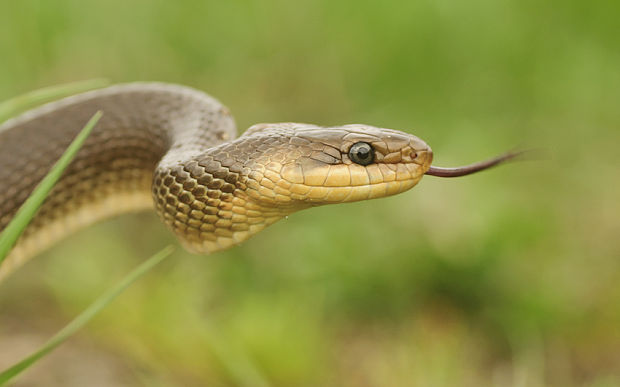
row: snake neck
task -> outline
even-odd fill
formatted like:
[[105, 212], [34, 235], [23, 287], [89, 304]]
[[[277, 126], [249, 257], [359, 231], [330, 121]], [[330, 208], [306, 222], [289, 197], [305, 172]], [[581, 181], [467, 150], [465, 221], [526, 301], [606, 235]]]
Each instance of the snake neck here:
[[282, 203], [257, 193], [256, 189], [263, 189], [271, 194], [273, 188], [266, 181], [259, 185], [253, 178], [257, 168], [249, 160], [253, 154], [239, 150], [244, 148], [246, 138], [243, 136], [237, 140], [200, 152], [189, 160], [178, 163], [171, 167], [164, 163], [158, 165], [153, 182], [152, 195], [155, 201], [157, 211], [164, 222], [177, 237], [187, 250], [196, 253], [213, 253], [230, 247], [244, 241], [273, 223], [298, 210], [309, 207], [308, 203], [298, 202]]
[[29, 225], [13, 250], [0, 267], [0, 278], [29, 258], [68, 234], [100, 220], [128, 212], [152, 208], [151, 189], [155, 170], [170, 170], [209, 148], [235, 137], [235, 125], [226, 108], [210, 96], [191, 88], [157, 83], [136, 83], [115, 86], [74, 96], [40, 107], [0, 125], [0, 210], [0, 230], [4, 229], [22, 204], [87, 121], [98, 110], [102, 110], [104, 115]]

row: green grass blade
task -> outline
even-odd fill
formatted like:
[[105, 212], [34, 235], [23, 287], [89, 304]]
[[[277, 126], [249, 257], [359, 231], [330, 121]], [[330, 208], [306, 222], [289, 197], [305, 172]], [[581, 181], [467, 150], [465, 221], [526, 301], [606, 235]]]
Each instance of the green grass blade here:
[[0, 265], [15, 244], [17, 240], [37, 211], [50, 191], [61, 176], [63, 172], [73, 159], [84, 142], [102, 115], [102, 111], [97, 111], [73, 141], [61, 157], [38, 185], [29, 197], [23, 204], [13, 219], [0, 235]]
[[4, 385], [14, 377], [32, 365], [38, 360], [50, 352], [80, 329], [100, 311], [108, 305], [112, 300], [153, 267], [171, 254], [174, 250], [174, 246], [168, 246], [144, 262], [131, 272], [118, 283], [103, 294], [92, 303], [87, 308], [36, 351], [30, 355], [9, 368], [0, 373], [0, 386]]
[[39, 104], [66, 96], [106, 86], [110, 83], [105, 79], [93, 79], [83, 81], [75, 82], [54, 86], [46, 87], [29, 92], [0, 103], [0, 123], [1, 123], [22, 111]]

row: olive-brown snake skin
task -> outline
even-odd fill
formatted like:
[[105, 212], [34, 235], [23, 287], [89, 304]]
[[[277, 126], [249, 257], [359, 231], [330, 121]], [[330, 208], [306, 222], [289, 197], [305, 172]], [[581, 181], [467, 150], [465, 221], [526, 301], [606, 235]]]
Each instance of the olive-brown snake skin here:
[[[133, 83], [114, 86], [77, 95], [39, 107], [0, 125], [0, 230], [4, 229], [24, 201], [96, 110], [103, 110], [103, 117], [0, 268], [0, 279], [35, 254], [69, 233], [102, 219], [123, 213], [155, 207], [161, 219], [187, 249], [200, 253], [211, 253], [237, 244], [285, 216], [301, 209], [324, 204], [358, 201], [392, 195], [411, 189], [426, 173], [451, 177], [449, 169], [431, 167], [432, 153], [428, 145], [417, 137], [403, 132], [364, 125], [349, 125], [326, 128], [308, 124], [286, 123], [253, 125], [238, 139], [233, 119], [227, 109], [216, 100], [202, 92], [183, 86], [158, 83]], [[508, 157], [489, 161], [479, 169], [483, 169]]]

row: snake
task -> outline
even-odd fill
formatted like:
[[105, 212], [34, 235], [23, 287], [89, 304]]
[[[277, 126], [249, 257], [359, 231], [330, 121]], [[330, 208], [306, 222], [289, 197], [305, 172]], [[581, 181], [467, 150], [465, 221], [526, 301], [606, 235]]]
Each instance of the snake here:
[[516, 157], [514, 152], [463, 167], [447, 168], [432, 166], [433, 151], [422, 139], [403, 131], [358, 124], [325, 127], [302, 123], [264, 123], [253, 125], [238, 137], [235, 122], [229, 110], [216, 99], [201, 91], [177, 84], [139, 82], [115, 85], [67, 97], [30, 110], [0, 125], [0, 230], [4, 230], [22, 205], [87, 122], [99, 110], [104, 114], [0, 267], [1, 278], [67, 235], [101, 220], [125, 213], [153, 209], [186, 249], [193, 253], [210, 254], [241, 243], [275, 222], [297, 211], [321, 205], [359, 201], [395, 195], [415, 186], [425, 174], [446, 177], [462, 176], [482, 170]]

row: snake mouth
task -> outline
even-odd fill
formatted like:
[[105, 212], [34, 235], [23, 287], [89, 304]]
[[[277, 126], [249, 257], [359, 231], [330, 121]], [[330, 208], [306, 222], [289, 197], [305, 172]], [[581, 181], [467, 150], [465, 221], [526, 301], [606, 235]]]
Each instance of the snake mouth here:
[[309, 192], [299, 199], [315, 203], [332, 203], [351, 202], [391, 196], [409, 190], [417, 184], [430, 166], [432, 159], [432, 151], [429, 149], [412, 152], [408, 160], [402, 159], [399, 163], [380, 162], [363, 167], [355, 164], [338, 166], [332, 166], [324, 182], [310, 187]]
[[410, 153], [410, 160], [402, 160], [397, 163], [379, 162], [364, 166], [352, 163], [331, 165], [315, 165], [311, 168], [298, 167], [294, 168], [282, 168], [279, 174], [269, 174], [269, 184], [265, 185], [263, 178], [260, 184], [250, 181], [248, 193], [261, 201], [266, 200], [272, 204], [298, 206], [306, 205], [310, 206], [357, 201], [390, 196], [406, 191], [416, 185], [429, 167], [432, 160], [432, 152], [428, 149]]
[[353, 202], [390, 196], [398, 194], [408, 190], [415, 186], [421, 178], [421, 176], [416, 178], [404, 180], [398, 180], [387, 182], [382, 182], [352, 187], [309, 187], [308, 192], [304, 195], [299, 195], [297, 199], [306, 202], [313, 206], [327, 204], [331, 204]]

